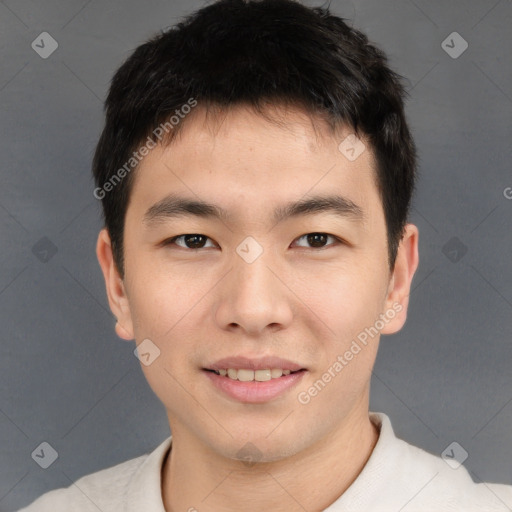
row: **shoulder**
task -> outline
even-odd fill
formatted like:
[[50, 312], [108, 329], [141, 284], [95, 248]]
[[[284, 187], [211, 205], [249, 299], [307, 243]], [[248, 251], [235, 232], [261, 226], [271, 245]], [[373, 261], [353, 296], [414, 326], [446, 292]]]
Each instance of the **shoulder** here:
[[412, 504], [416, 503], [418, 507], [428, 506], [445, 510], [459, 510], [474, 511], [481, 510], [506, 512], [512, 510], [512, 486], [508, 485], [483, 482], [479, 484], [473, 480], [465, 466], [450, 457], [445, 459], [398, 439], [402, 446], [402, 459], [404, 463], [404, 467], [416, 473], [414, 480], [417, 493], [411, 500], [411, 510], [415, 510]]
[[71, 510], [78, 512], [99, 512], [111, 512], [123, 510], [125, 502], [131, 498], [130, 493], [132, 488], [143, 482], [156, 490], [160, 485], [160, 463], [167, 449], [170, 445], [170, 438], [168, 438], [151, 453], [142, 455], [108, 468], [83, 476], [67, 487], [53, 490], [46, 493], [18, 512], [67, 512]]
[[82, 477], [66, 488], [61, 488], [50, 491], [41, 496], [27, 507], [18, 512], [62, 512], [71, 510], [82, 512], [105, 510], [111, 510], [105, 507], [114, 505], [121, 502], [123, 493], [131, 477], [144, 462], [148, 455], [145, 455]]
[[472, 511], [507, 512], [512, 510], [512, 485], [507, 485], [483, 482], [478, 484], [473, 480], [465, 466], [458, 462], [457, 458], [462, 459], [457, 452], [457, 445], [444, 452], [443, 456], [435, 455], [394, 436], [389, 419], [383, 415], [379, 414], [386, 431], [387, 441], [387, 455], [390, 459], [388, 469], [392, 471], [396, 485], [392, 485], [393, 492], [399, 491], [407, 501], [407, 506], [404, 502], [404, 511], [442, 510], [447, 511]]

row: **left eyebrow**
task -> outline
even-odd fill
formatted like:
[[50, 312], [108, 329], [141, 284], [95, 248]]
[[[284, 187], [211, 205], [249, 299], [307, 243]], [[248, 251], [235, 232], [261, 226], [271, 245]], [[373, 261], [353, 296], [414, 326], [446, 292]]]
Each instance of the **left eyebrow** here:
[[340, 217], [361, 222], [366, 218], [362, 208], [349, 199], [345, 197], [337, 195], [330, 195], [328, 196], [314, 196], [308, 199], [302, 199], [298, 201], [289, 203], [283, 206], [277, 207], [274, 212], [273, 221], [277, 223], [292, 217], [325, 213], [330, 213]]
[[[346, 197], [335, 195], [315, 196], [306, 199], [302, 199], [279, 206], [274, 210], [272, 219], [275, 224], [290, 218], [294, 217], [324, 213], [330, 213], [346, 219], [362, 222], [366, 217], [362, 208]], [[205, 201], [191, 199], [177, 195], [171, 194], [150, 207], [144, 215], [143, 222], [149, 225], [157, 222], [179, 217], [192, 216], [217, 219], [228, 223], [234, 217], [219, 206]]]

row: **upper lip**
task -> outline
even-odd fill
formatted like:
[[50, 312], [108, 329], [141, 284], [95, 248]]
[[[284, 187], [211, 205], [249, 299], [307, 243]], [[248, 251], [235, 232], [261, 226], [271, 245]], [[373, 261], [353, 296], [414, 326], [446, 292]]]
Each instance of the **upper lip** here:
[[280, 369], [294, 371], [300, 370], [305, 368], [299, 364], [276, 356], [267, 356], [254, 358], [240, 356], [236, 357], [229, 357], [220, 359], [204, 368], [211, 370], [232, 369], [250, 369], [254, 370], [273, 369]]

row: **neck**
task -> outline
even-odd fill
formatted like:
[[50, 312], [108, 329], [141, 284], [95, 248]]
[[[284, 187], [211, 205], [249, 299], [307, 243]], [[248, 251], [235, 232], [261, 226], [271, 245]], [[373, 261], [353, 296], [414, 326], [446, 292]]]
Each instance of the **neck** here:
[[367, 411], [347, 420], [346, 424], [308, 448], [287, 459], [248, 466], [239, 461], [228, 459], [206, 448], [185, 429], [173, 428], [172, 449], [164, 464], [162, 471], [162, 491], [166, 512], [189, 511], [211, 512], [219, 510], [257, 512], [262, 510], [285, 511], [323, 510], [339, 498], [358, 476], [369, 458], [380, 434], [370, 420]]

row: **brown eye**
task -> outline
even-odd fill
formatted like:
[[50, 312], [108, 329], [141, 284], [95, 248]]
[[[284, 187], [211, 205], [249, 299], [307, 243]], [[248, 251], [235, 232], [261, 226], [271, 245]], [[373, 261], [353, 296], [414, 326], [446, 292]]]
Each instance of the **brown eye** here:
[[[326, 233], [318, 233], [309, 233], [302, 236], [297, 239], [298, 240], [305, 239], [307, 243], [311, 245], [311, 248], [321, 248], [328, 247], [332, 245], [337, 245], [340, 240], [333, 236]], [[335, 240], [335, 243], [327, 244], [326, 243], [329, 238]]]
[[[207, 236], [200, 234], [185, 234], [183, 235], [177, 236], [165, 242], [164, 245], [176, 245], [183, 248], [188, 249], [200, 249], [205, 247], [205, 241], [210, 240]], [[181, 243], [175, 243], [180, 239]]]

